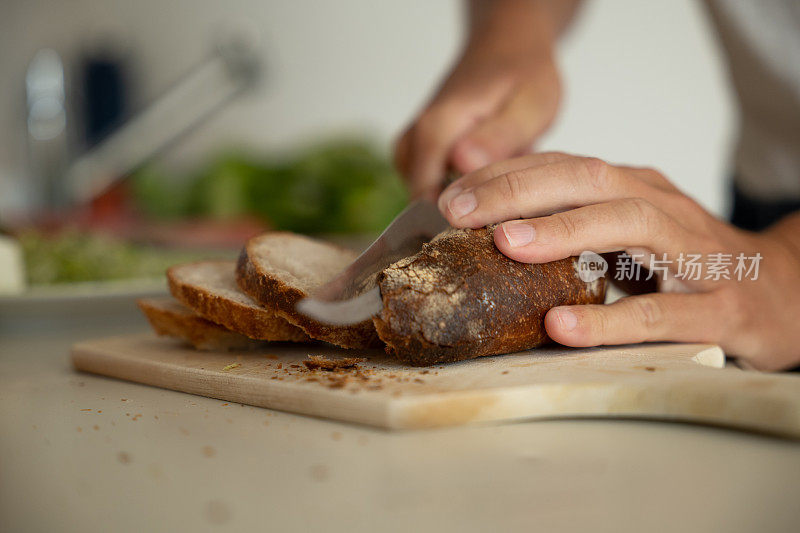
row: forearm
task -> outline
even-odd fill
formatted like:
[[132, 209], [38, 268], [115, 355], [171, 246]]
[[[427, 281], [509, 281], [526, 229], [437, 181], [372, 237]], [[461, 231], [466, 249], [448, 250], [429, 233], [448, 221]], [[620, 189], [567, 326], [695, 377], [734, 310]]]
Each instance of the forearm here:
[[467, 0], [468, 25], [471, 37], [487, 32], [499, 31], [511, 37], [527, 37], [540, 38], [551, 44], [569, 25], [583, 0]]

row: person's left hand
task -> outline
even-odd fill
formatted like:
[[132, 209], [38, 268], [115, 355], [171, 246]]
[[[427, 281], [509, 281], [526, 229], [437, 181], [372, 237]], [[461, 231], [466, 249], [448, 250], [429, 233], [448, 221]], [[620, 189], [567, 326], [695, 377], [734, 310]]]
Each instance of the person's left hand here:
[[[499, 251], [518, 262], [541, 263], [562, 259], [588, 250], [598, 253], [624, 251], [662, 262], [660, 292], [623, 298], [610, 305], [557, 306], [546, 315], [545, 326], [551, 339], [568, 346], [587, 346], [655, 341], [707, 342], [720, 344], [729, 355], [739, 356], [758, 369], [781, 369], [800, 363], [800, 328], [796, 327], [800, 309], [800, 250], [792, 239], [798, 228], [798, 216], [761, 233], [748, 233], [716, 219], [654, 169], [613, 166], [601, 160], [558, 153], [541, 153], [500, 162], [464, 176], [446, 188], [439, 198], [439, 208], [454, 227], [476, 228], [500, 222], [493, 235]], [[737, 257], [753, 258], [760, 254], [756, 279], [738, 279], [734, 273]], [[676, 277], [687, 256], [700, 254], [704, 262], [698, 279]], [[730, 267], [725, 278], [708, 261], [727, 258]]]

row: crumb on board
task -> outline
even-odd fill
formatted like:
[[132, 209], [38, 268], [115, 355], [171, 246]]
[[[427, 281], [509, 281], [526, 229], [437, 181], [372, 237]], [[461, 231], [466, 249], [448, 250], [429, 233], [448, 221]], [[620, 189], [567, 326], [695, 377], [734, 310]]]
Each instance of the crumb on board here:
[[228, 371], [237, 368], [241, 366], [241, 363], [232, 363], [223, 367], [222, 371]]
[[303, 363], [307, 369], [312, 370], [318, 369], [321, 370], [331, 370], [351, 368], [355, 367], [357, 364], [366, 360], [363, 358], [351, 357], [335, 359], [330, 359], [323, 356], [315, 355], [309, 355], [308, 360], [304, 360]]

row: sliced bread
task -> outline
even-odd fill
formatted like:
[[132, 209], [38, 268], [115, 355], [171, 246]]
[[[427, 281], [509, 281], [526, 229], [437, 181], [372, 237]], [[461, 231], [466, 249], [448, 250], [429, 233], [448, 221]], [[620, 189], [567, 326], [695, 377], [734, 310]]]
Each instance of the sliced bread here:
[[324, 324], [295, 311], [296, 304], [335, 276], [351, 263], [357, 256], [356, 252], [314, 239], [286, 232], [271, 232], [250, 239], [240, 255], [236, 270], [236, 279], [241, 289], [261, 305], [273, 310], [289, 322], [301, 328], [312, 338], [325, 341], [346, 348], [367, 348], [381, 345], [371, 319], [351, 326], [333, 326]]
[[167, 274], [170, 291], [176, 299], [190, 308], [202, 317], [252, 339], [276, 341], [306, 341], [310, 338], [299, 328], [289, 323], [271, 310], [261, 307], [239, 289], [235, 279], [235, 261], [215, 260], [176, 265], [168, 269]]
[[387, 352], [405, 362], [416, 365], [429, 365], [534, 348], [549, 340], [544, 327], [544, 316], [551, 307], [563, 305], [603, 303], [605, 281], [601, 278], [588, 284], [580, 280], [573, 258], [542, 264], [527, 264], [514, 261], [502, 254], [494, 245], [492, 228], [475, 229], [450, 229], [438, 235], [417, 254], [397, 262], [383, 271], [378, 278], [384, 309], [373, 319], [379, 336], [387, 345]]
[[141, 299], [136, 302], [158, 335], [174, 337], [184, 340], [196, 348], [202, 350], [233, 350], [252, 349], [262, 346], [262, 342], [251, 339], [205, 319], [187, 307], [171, 297]]

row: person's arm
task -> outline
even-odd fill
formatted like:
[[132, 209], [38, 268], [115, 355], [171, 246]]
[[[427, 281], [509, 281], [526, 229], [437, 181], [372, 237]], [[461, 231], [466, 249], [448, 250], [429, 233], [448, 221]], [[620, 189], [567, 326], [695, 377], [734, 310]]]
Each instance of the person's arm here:
[[470, 35], [475, 35], [480, 28], [488, 23], [500, 22], [501, 30], [508, 30], [518, 23], [527, 24], [522, 30], [530, 30], [540, 24], [546, 24], [545, 29], [551, 33], [550, 38], [560, 35], [567, 27], [573, 18], [582, 0], [469, 0], [466, 2]]
[[468, 7], [469, 34], [461, 56], [434, 97], [417, 116], [398, 141], [395, 153], [396, 165], [408, 180], [413, 196], [434, 196], [439, 189], [448, 168], [465, 173], [511, 156], [527, 152], [534, 141], [551, 123], [557, 111], [561, 90], [553, 55], [554, 40], [567, 27], [581, 0], [470, 0]]
[[[462, 177], [447, 188], [439, 198], [439, 207], [453, 226], [475, 228], [500, 222], [493, 237], [500, 252], [520, 262], [544, 263], [591, 251], [599, 254], [626, 250], [633, 256], [640, 254], [644, 265], [659, 273], [661, 292], [625, 297], [610, 305], [563, 306], [550, 310], [545, 318], [545, 327], [552, 340], [571, 347], [658, 341], [719, 343], [727, 354], [741, 358], [755, 368], [773, 371], [800, 365], [800, 328], [796, 325], [800, 310], [800, 213], [793, 214], [760, 234], [742, 231], [712, 216], [655, 170], [611, 165], [598, 159], [558, 153], [540, 153], [500, 162]], [[693, 259], [700, 269], [687, 267]]]

